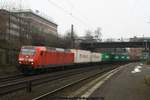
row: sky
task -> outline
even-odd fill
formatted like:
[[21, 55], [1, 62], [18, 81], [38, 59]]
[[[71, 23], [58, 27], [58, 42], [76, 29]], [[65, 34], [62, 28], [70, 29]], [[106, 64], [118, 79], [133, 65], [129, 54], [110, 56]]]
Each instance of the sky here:
[[150, 0], [0, 0], [1, 4], [0, 5], [4, 7], [8, 7], [5, 5], [8, 5], [12, 7], [20, 7], [26, 9], [39, 10], [39, 14], [48, 17], [52, 20], [58, 24], [58, 30], [59, 34], [65, 34], [67, 30], [68, 32], [70, 29], [72, 24], [74, 25], [74, 29], [76, 33], [80, 36], [84, 36], [85, 35], [85, 31], [88, 30], [94, 31], [95, 30], [99, 27], [101, 28], [102, 36], [104, 38], [127, 38], [136, 36], [141, 37], [150, 37], [150, 8], [149, 3], [150, 5]]

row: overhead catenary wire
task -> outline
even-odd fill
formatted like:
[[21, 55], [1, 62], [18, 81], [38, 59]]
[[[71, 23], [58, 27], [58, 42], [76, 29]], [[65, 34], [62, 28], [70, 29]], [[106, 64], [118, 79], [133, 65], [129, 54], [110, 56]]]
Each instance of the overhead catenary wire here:
[[2, 9], [11, 10], [13, 7], [14, 9], [15, 3], [13, 0], [9, 1], [11, 0], [1, 0], [0, 3], [0, 8]]
[[[74, 4], [73, 6], [73, 3], [69, 0], [65, 0], [69, 6], [70, 5], [72, 8], [72, 10], [73, 8], [75, 12], [79, 14], [77, 15], [80, 15], [84, 20], [85, 22], [85, 20], [88, 21], [89, 19], [85, 16], [78, 10], [76, 8]], [[91, 24], [88, 25], [92, 28]]]
[[1, 9], [5, 9], [6, 5], [6, 0], [1, 0]]
[[65, 0], [68, 5], [72, 8], [74, 8], [74, 7], [73, 3], [69, 0]]
[[70, 16], [81, 24], [84, 25], [85, 28], [90, 28], [91, 30], [92, 26], [91, 28], [90, 24], [85, 23], [83, 20], [78, 17], [74, 15], [73, 14], [73, 13], [67, 10], [63, 7], [57, 4], [51, 0], [48, 0], [48, 2], [59, 9], [65, 13]]

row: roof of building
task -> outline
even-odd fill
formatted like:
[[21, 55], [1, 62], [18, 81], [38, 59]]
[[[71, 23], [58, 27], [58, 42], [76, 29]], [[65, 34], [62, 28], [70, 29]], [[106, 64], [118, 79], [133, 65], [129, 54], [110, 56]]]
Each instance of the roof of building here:
[[10, 15], [18, 18], [24, 20], [22, 21], [27, 21], [25, 19], [20, 17], [17, 15], [13, 13], [12, 13], [6, 9], [0, 9], [0, 13], [1, 12], [4, 14]]
[[24, 9], [26, 10], [22, 9], [24, 10], [14, 10], [10, 12], [19, 13], [28, 13], [40, 18], [44, 20], [57, 26], [56, 22], [54, 22], [51, 18], [46, 16], [47, 15], [42, 16], [42, 14], [37, 13], [30, 9]]

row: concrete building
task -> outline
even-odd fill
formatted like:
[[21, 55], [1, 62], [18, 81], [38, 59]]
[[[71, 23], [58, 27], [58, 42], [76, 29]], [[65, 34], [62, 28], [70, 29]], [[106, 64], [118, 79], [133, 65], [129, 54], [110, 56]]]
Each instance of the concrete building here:
[[32, 44], [35, 45], [42, 45], [53, 46], [53, 44], [57, 44], [52, 42], [57, 41], [56, 39], [58, 34], [57, 31], [57, 24], [47, 18], [46, 17], [34, 12], [31, 10], [23, 10], [21, 11], [13, 11], [13, 13], [14, 13], [22, 18], [27, 20], [29, 23], [30, 28], [30, 32], [32, 39]]
[[3, 9], [0, 9], [0, 36], [1, 34], [0, 39], [8, 42], [12, 44], [13, 43], [15, 43], [15, 45], [21, 45], [22, 43], [25, 44], [30, 44], [26, 42], [30, 42], [27, 40], [31, 38], [30, 36], [29, 38], [29, 28], [28, 23], [29, 25], [28, 21], [18, 16], [13, 13]]
[[25, 19], [27, 19], [30, 23], [31, 30], [32, 28], [36, 28], [40, 31], [44, 32], [45, 33], [57, 35], [57, 24], [54, 22], [48, 19], [43, 17], [44, 16], [37, 14], [39, 13], [36, 13], [31, 10], [25, 10], [21, 11], [14, 11], [14, 13]]

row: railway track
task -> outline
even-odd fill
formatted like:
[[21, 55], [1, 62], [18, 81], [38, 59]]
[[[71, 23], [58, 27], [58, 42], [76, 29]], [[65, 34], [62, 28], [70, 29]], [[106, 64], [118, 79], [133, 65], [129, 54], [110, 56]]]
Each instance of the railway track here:
[[[88, 71], [95, 69], [90, 67], [85, 70], [84, 68], [82, 68], [73, 70], [63, 71], [62, 72], [60, 71], [55, 73], [47, 74], [38, 75], [26, 77], [21, 78], [17, 79], [14, 77], [16, 76], [8, 78], [4, 78], [5, 81], [1, 82], [0, 85], [0, 90], [4, 90], [2, 91], [0, 91], [0, 95], [9, 94], [7, 93], [14, 92], [25, 88], [29, 88], [27, 86], [27, 84], [33, 83], [31, 84], [34, 85], [34, 86], [40, 84], [50, 81], [56, 80], [66, 76], [71, 75], [77, 74], [82, 72], [86, 71], [90, 70]], [[15, 80], [12, 80], [13, 79]]]
[[[26, 89], [28, 93], [29, 92], [33, 93], [31, 92], [33, 87], [40, 86], [38, 85], [44, 84], [50, 82], [54, 82], [53, 85], [56, 80], [56, 84], [58, 79], [59, 80], [62, 79], [65, 83], [65, 81], [69, 80], [70, 77], [74, 78], [74, 79], [78, 77], [80, 77], [83, 79], [78, 79], [78, 81], [70, 83], [71, 84], [67, 83], [66, 83], [62, 85], [57, 86], [59, 87], [54, 87], [51, 92], [52, 93], [56, 92], [66, 87], [70, 87], [69, 86], [81, 81], [86, 79], [85, 78], [84, 76], [88, 76], [86, 78], [90, 77], [89, 76], [89, 75], [93, 76], [93, 73], [98, 74], [106, 72], [109, 70], [113, 69], [111, 68], [117, 68], [115, 67], [120, 65], [102, 65], [102, 67], [109, 67], [104, 70], [101, 70], [103, 69], [98, 66], [96, 67], [90, 67], [75, 69], [65, 71], [61, 71], [48, 74], [37, 75], [28, 77], [23, 77], [25, 78], [20, 79], [10, 82], [4, 84], [0, 84], [0, 90], [4, 90], [2, 91], [0, 91], [0, 96], [4, 96], [10, 93], [14, 93], [20, 90], [22, 90]], [[67, 79], [67, 80], [64, 80], [64, 78]], [[52, 85], [51, 83], [50, 87]]]
[[4, 76], [0, 77], [0, 83], [14, 80], [25, 77], [22, 73], [14, 75]]
[[[52, 99], [57, 100], [58, 98], [59, 100], [59, 96], [56, 96], [54, 95], [58, 93], [56, 92], [60, 92], [67, 88], [68, 88], [79, 83], [87, 80], [96, 76], [100, 74], [102, 75], [107, 72], [110, 73], [114, 72], [120, 69], [118, 68], [114, 69], [116, 70], [110, 71], [111, 70], [115, 68], [109, 68], [99, 71], [94, 71], [94, 73], [90, 74], [91, 73], [85, 75], [87, 76], [83, 77], [82, 77], [77, 80], [67, 84], [61, 86], [55, 89], [44, 94], [34, 98], [31, 100], [48, 100], [49, 99], [54, 100]], [[65, 97], [61, 97], [60, 95], [60, 99], [61, 98], [63, 99], [61, 100], [65, 100]], [[108, 72], [109, 71], [111, 72]], [[66, 98], [67, 100], [67, 97]]]

